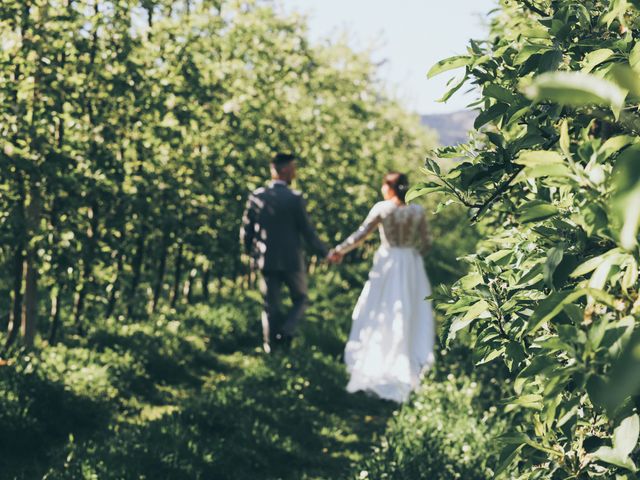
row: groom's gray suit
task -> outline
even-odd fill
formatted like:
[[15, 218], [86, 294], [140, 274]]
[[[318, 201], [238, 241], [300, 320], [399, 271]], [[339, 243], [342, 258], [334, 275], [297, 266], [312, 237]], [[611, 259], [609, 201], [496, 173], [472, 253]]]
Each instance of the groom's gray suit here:
[[[264, 342], [268, 344], [278, 336], [292, 337], [301, 319], [308, 304], [306, 266], [304, 257], [303, 240], [318, 254], [325, 257], [328, 251], [325, 245], [319, 238], [307, 214], [304, 200], [301, 194], [290, 189], [284, 181], [275, 180], [267, 188], [259, 188], [250, 195], [243, 219], [241, 238], [246, 252], [251, 258], [252, 268], [262, 270], [261, 290], [264, 298], [264, 310], [262, 319]], [[283, 284], [288, 287], [293, 304], [291, 311], [285, 316], [281, 310]]]

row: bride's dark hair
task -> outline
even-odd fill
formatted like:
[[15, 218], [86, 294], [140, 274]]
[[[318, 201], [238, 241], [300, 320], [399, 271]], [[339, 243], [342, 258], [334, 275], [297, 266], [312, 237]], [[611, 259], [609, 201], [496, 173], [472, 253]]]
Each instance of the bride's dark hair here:
[[405, 202], [405, 197], [407, 192], [409, 188], [409, 183], [407, 175], [397, 172], [388, 172], [384, 177], [383, 183], [393, 190], [398, 197], [402, 202]]

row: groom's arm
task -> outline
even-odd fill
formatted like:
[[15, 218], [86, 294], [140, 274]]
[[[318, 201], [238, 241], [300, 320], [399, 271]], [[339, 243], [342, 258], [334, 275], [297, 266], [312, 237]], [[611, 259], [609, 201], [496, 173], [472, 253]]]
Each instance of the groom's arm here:
[[311, 248], [322, 257], [326, 257], [328, 254], [328, 248], [320, 239], [315, 228], [312, 224], [307, 212], [306, 203], [302, 195], [297, 195], [298, 205], [296, 215], [296, 222], [303, 237]]

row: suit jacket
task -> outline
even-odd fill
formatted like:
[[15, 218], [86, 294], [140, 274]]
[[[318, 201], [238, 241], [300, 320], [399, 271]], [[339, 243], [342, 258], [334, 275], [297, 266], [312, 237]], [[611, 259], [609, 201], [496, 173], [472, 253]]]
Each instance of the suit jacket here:
[[252, 266], [263, 271], [306, 271], [302, 239], [319, 255], [326, 256], [329, 250], [319, 238], [315, 229], [312, 225], [306, 211], [306, 205], [301, 193], [290, 189], [284, 182], [275, 181], [269, 187], [256, 189], [249, 197], [243, 218], [241, 237], [246, 253], [252, 258]]

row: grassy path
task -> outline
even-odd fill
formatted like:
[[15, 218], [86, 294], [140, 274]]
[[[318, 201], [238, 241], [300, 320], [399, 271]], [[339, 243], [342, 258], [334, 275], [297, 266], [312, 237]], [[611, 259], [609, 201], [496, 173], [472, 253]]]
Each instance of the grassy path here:
[[341, 358], [350, 312], [357, 291], [333, 289], [330, 296], [325, 285], [313, 291], [314, 304], [292, 351], [264, 355], [259, 346], [259, 300], [254, 291], [240, 297], [227, 296], [210, 306], [198, 306], [181, 313], [162, 315], [144, 323], [97, 326], [87, 339], [69, 340], [67, 346], [47, 347], [38, 354], [20, 357], [0, 373], [0, 393], [28, 398], [14, 415], [0, 414], [0, 428], [17, 439], [0, 441], [0, 478], [22, 479], [41, 478], [68, 478], [259, 479], [331, 479], [354, 478], [353, 465], [363, 462], [384, 430], [395, 405], [358, 394], [348, 395], [344, 389], [347, 379]]

